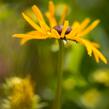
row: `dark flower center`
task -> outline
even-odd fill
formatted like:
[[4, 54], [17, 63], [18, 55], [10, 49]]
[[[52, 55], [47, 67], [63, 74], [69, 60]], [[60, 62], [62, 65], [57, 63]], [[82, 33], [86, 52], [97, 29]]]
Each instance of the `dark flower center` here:
[[[60, 25], [53, 27], [57, 32], [61, 35], [63, 27], [63, 25]], [[68, 26], [66, 31], [65, 34], [66, 35], [70, 33], [72, 29], [70, 26]]]

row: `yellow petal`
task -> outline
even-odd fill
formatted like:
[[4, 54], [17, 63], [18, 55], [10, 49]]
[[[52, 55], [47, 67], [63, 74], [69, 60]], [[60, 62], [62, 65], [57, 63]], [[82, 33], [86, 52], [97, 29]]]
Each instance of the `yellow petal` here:
[[99, 50], [95, 48], [93, 48], [93, 52], [95, 52], [95, 53], [98, 57], [100, 59], [106, 64], [107, 64], [107, 60]]
[[100, 45], [98, 43], [92, 42], [93, 46], [97, 47], [95, 48], [100, 48]]
[[86, 47], [88, 54], [90, 57], [92, 54], [92, 47], [90, 43], [89, 42], [89, 41], [82, 39], [78, 37], [76, 38], [77, 37], [73, 38], [78, 42], [82, 44]]
[[45, 35], [44, 35], [41, 33], [37, 31], [35, 31], [25, 34], [15, 34], [14, 37], [19, 38], [21, 38], [21, 44], [23, 44], [30, 40], [35, 39], [44, 39], [49, 38]]
[[49, 11], [52, 17], [53, 15], [54, 17], [55, 11], [55, 7], [52, 1], [50, 1], [49, 4]]
[[39, 8], [35, 5], [33, 5], [32, 8], [33, 11], [35, 15], [36, 15], [39, 22], [41, 21], [44, 22], [44, 19], [42, 14]]
[[[72, 37], [77, 36], [89, 23], [90, 22], [90, 19], [89, 18], [87, 18], [80, 24], [78, 22], [74, 22], [74, 24], [72, 25], [72, 30], [71, 33], [69, 34], [70, 36], [72, 35]], [[74, 26], [74, 27], [73, 26]], [[73, 29], [74, 28], [74, 29]]]
[[41, 28], [35, 23], [34, 22], [34, 21], [23, 13], [22, 14], [24, 18], [32, 27], [38, 31], [42, 32]]
[[55, 29], [52, 29], [51, 32], [51, 38], [53, 38], [60, 39], [60, 35], [58, 33]]
[[85, 36], [86, 35], [91, 31], [99, 24], [100, 20], [97, 20], [92, 23], [92, 24], [79, 34], [79, 36]]
[[39, 35], [37, 33], [39, 32], [36, 31], [31, 31], [25, 34], [35, 35]]
[[57, 23], [55, 17], [55, 7], [52, 1], [50, 1], [49, 4], [49, 10], [46, 14], [47, 17], [49, 21], [51, 27], [53, 27], [57, 25]]
[[72, 26], [72, 31], [67, 35], [66, 36], [67, 38], [74, 37], [76, 33], [78, 28], [79, 28], [80, 24], [78, 21], [75, 21]]
[[96, 62], [99, 63], [99, 59], [98, 55], [94, 52], [93, 52]]
[[72, 26], [73, 31], [75, 28], [76, 30], [78, 26], [79, 28], [80, 24], [78, 21], [75, 21]]
[[31, 7], [33, 8], [32, 9], [37, 18], [42, 29], [44, 29], [44, 31], [47, 31], [49, 28], [45, 22], [45, 21], [41, 12], [39, 8], [35, 5]]
[[60, 24], [63, 24], [68, 11], [68, 6], [66, 5], [65, 4], [64, 9], [62, 13], [61, 19], [60, 20]]
[[80, 24], [80, 27], [78, 29], [78, 34], [80, 32], [89, 24], [90, 20], [91, 19], [87, 18]]
[[66, 22], [64, 23], [61, 35], [62, 38], [64, 38], [66, 30], [67, 30], [69, 23], [68, 21], [64, 21]]

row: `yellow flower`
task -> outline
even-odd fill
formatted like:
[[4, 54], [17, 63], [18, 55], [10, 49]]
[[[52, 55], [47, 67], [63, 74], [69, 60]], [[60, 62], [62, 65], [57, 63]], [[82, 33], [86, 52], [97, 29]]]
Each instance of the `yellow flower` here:
[[36, 17], [39, 23], [39, 25], [37, 24], [29, 17], [24, 13], [22, 13], [22, 14], [24, 18], [34, 29], [34, 30], [25, 34], [14, 34], [14, 37], [21, 38], [21, 44], [23, 44], [27, 42], [28, 40], [35, 39], [41, 39], [39, 40], [46, 39], [51, 39], [51, 38], [55, 39], [68, 40], [75, 41], [85, 46], [87, 50], [89, 55], [91, 56], [93, 54], [97, 62], [99, 62], [100, 58], [104, 63], [107, 63], [107, 61], [106, 59], [99, 50], [98, 51], [99, 45], [97, 43], [91, 42], [84, 38], [85, 37], [82, 37], [86, 35], [96, 27], [100, 21], [99, 20], [95, 20], [92, 24], [88, 26], [90, 19], [88, 18], [85, 19], [82, 23], [78, 22], [77, 21], [72, 24], [72, 26], [69, 26], [69, 21], [65, 20], [66, 10], [67, 12], [67, 8], [65, 5], [64, 11], [63, 9], [62, 15], [60, 19], [60, 23], [58, 24], [55, 18], [55, 7], [52, 1], [50, 1], [49, 4], [49, 11], [45, 13], [49, 21], [50, 26], [48, 26], [44, 19], [42, 14], [40, 10], [36, 5], [32, 6], [32, 10]]
[[[22, 106], [20, 104], [25, 102], [26, 105], [28, 103], [29, 104], [31, 100], [32, 102], [33, 96], [34, 98], [34, 93], [32, 85], [29, 79], [27, 77], [26, 79], [22, 79], [21, 82], [17, 83], [17, 80], [16, 83], [13, 87], [15, 88], [13, 88], [11, 97], [12, 101], [11, 100], [12, 105], [14, 105], [19, 104], [17, 105]], [[14, 83], [14, 80], [13, 81]]]
[[107, 86], [109, 86], [109, 70], [107, 69], [103, 69], [105, 70], [98, 70], [95, 72], [94, 72], [93, 76], [93, 80], [96, 82], [103, 84]]
[[96, 89], [91, 89], [87, 91], [82, 95], [81, 100], [84, 105], [89, 108], [94, 108], [100, 101], [101, 96], [100, 92]]
[[76, 82], [73, 78], [70, 78], [66, 79], [63, 83], [63, 85], [64, 89], [69, 91], [75, 88], [76, 84]]
[[[23, 78], [14, 77], [9, 79], [6, 81], [5, 88], [6, 86], [5, 90], [9, 93], [7, 93], [8, 98], [4, 100], [3, 106], [1, 106], [5, 109], [40, 109], [38, 108], [42, 106], [42, 104], [40, 104], [40, 97], [36, 94], [34, 92], [34, 87], [30, 79], [30, 77], [24, 78]], [[7, 107], [9, 108], [6, 108]]]

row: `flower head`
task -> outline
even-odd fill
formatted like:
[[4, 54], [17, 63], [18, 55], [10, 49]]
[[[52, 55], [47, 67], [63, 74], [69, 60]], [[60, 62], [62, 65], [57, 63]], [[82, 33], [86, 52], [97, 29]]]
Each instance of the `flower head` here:
[[41, 39], [39, 40], [46, 39], [51, 39], [51, 38], [55, 39], [68, 40], [75, 41], [85, 46], [87, 50], [89, 55], [91, 56], [93, 54], [97, 62], [99, 62], [100, 58], [104, 63], [107, 63], [107, 61], [106, 59], [99, 50], [98, 51], [99, 45], [97, 43], [88, 41], [88, 40], [83, 37], [88, 34], [91, 31], [98, 25], [100, 21], [99, 20], [95, 20], [92, 24], [88, 26], [89, 22], [90, 24], [90, 20], [91, 19], [87, 18], [81, 23], [77, 21], [72, 24], [72, 26], [69, 26], [69, 21], [67, 20], [65, 20], [66, 12], [67, 12], [67, 8], [65, 5], [64, 11], [63, 9], [62, 15], [60, 19], [60, 23], [57, 23], [56, 19], [55, 18], [55, 7], [52, 1], [50, 1], [49, 4], [49, 9], [47, 13], [46, 11], [46, 15], [49, 21], [49, 25], [51, 26], [48, 26], [44, 19], [44, 18], [40, 10], [36, 5], [32, 6], [32, 10], [34, 13], [38, 21], [39, 25], [37, 24], [29, 17], [24, 13], [22, 13], [22, 14], [24, 18], [34, 29], [34, 30], [25, 34], [15, 34], [14, 37], [21, 38], [21, 44], [23, 44], [27, 42], [28, 40], [35, 39]]
[[108, 87], [109, 85], [109, 70], [107, 69], [102, 69], [95, 71], [93, 75], [92, 74], [92, 79], [96, 82], [102, 84], [103, 84]]
[[101, 94], [97, 89], [93, 88], [88, 90], [84, 93], [83, 94], [81, 98], [81, 100], [82, 104], [88, 108], [93, 108], [99, 103], [101, 98]]
[[40, 108], [42, 104], [40, 104], [40, 97], [34, 93], [34, 88], [30, 79], [31, 78], [26, 77], [28, 78], [11, 77], [13, 78], [7, 79], [7, 80], [5, 84], [4, 83], [4, 88], [7, 93], [6, 96], [7, 94], [7, 98], [5, 98], [2, 105], [3, 109], [38, 109]]

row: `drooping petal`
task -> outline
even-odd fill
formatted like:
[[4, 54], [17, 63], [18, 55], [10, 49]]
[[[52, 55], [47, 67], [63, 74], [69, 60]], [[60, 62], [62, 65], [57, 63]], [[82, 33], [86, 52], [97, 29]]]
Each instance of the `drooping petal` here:
[[65, 5], [61, 16], [60, 23], [61, 24], [63, 24], [65, 20], [65, 18], [68, 12], [68, 7], [69, 6]]
[[61, 38], [64, 38], [66, 30], [67, 30], [69, 23], [68, 21], [64, 21], [66, 22], [64, 23], [61, 35]]
[[92, 42], [93, 46], [97, 47], [95, 48], [100, 48], [100, 45], [98, 43]]
[[[78, 37], [74, 37], [69, 39], [77, 42], [78, 42], [86, 47], [88, 54], [89, 55], [91, 56], [93, 52], [95, 58], [98, 63], [100, 59], [106, 64], [107, 64], [107, 60], [106, 59], [101, 52], [97, 49], [98, 45], [85, 39]], [[97, 47], [96, 48], [96, 46], [97, 46]]]
[[53, 27], [57, 25], [57, 23], [55, 17], [55, 7], [52, 1], [50, 1], [49, 4], [49, 10], [46, 14], [47, 17], [49, 21], [51, 27]]
[[23, 16], [26, 21], [35, 29], [40, 32], [42, 32], [41, 28], [36, 24], [33, 20], [23, 13], [22, 14]]
[[94, 51], [93, 54], [97, 63], [99, 63], [99, 57], [98, 56]]
[[[95, 55], [97, 55], [98, 58], [102, 60], [105, 64], [107, 64], [107, 60], [106, 59], [103, 55], [98, 49], [94, 48], [93, 49], [93, 53], [94, 51]], [[95, 56], [95, 57], [96, 57], [97, 56]]]
[[32, 9], [37, 18], [40, 25], [43, 30], [44, 28], [45, 33], [49, 28], [46, 23], [40, 10], [35, 4], [33, 7], [32, 5]]
[[77, 35], [81, 36], [85, 36], [86, 35], [91, 31], [99, 24], [100, 20], [97, 20], [95, 21], [88, 27], [83, 31], [82, 31]]
[[82, 39], [78, 37], [77, 38], [75, 37], [74, 39], [81, 44], [83, 44], [86, 48], [89, 56], [92, 56], [92, 46], [89, 42], [89, 41]]

